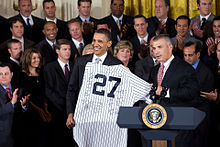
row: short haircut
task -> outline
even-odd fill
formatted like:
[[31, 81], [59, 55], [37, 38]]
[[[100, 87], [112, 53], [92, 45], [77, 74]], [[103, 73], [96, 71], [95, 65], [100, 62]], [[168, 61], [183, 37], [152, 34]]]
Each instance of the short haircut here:
[[175, 24], [177, 24], [178, 20], [181, 19], [188, 20], [188, 26], [190, 26], [191, 21], [188, 16], [182, 15], [180, 16], [176, 19]]
[[11, 72], [12, 72], [12, 68], [11, 64], [10, 64], [6, 62], [0, 62], [0, 66], [1, 68], [6, 67], [8, 67], [10, 71]]
[[[20, 5], [20, 1], [21, 1], [23, 0], [18, 0], [18, 5]], [[32, 1], [30, 0], [30, 1], [32, 5]]]
[[111, 41], [112, 40], [110, 31], [106, 29], [101, 28], [101, 29], [96, 30], [95, 33], [97, 33], [104, 34], [107, 40], [107, 41]]
[[[111, 0], [111, 4], [113, 4], [114, 0]], [[124, 0], [122, 0], [122, 1], [124, 5]]]
[[53, 24], [57, 27], [56, 23], [52, 21], [47, 21], [44, 25], [43, 30], [44, 28], [47, 24]]
[[184, 48], [187, 47], [194, 45], [196, 45], [195, 48], [195, 53], [201, 52], [202, 46], [200, 42], [198, 41], [192, 42], [194, 41], [190, 41], [188, 42], [184, 45], [183, 50], [184, 52]]
[[167, 45], [171, 45], [170, 44], [172, 45], [171, 40], [168, 34], [158, 34], [160, 35], [156, 35], [153, 39], [153, 41], [157, 41], [161, 39], [164, 39], [166, 41]]
[[90, 4], [92, 4], [92, 0], [78, 0], [78, 6], [80, 6], [80, 3], [83, 2], [90, 2]]
[[134, 51], [133, 46], [131, 42], [127, 40], [122, 40], [118, 42], [114, 48], [114, 56], [116, 57], [120, 49], [124, 49], [128, 48], [129, 49], [131, 54], [130, 59], [131, 60], [133, 56]]
[[213, 22], [217, 20], [220, 20], [220, 16], [215, 16], [213, 20]]
[[13, 26], [13, 24], [16, 24], [14, 23], [19, 22], [24, 26], [23, 22], [20, 18], [16, 17], [13, 18], [9, 20], [9, 27], [12, 28]]
[[44, 9], [45, 8], [44, 4], [45, 6], [45, 3], [49, 2], [47, 3], [52, 2], [55, 6], [55, 4], [54, 0], [43, 0], [43, 1], [42, 5]]
[[16, 43], [22, 43], [18, 40], [14, 39], [11, 39], [7, 41], [7, 45], [8, 49], [11, 49], [11, 44]]
[[66, 39], [61, 39], [57, 40], [57, 41], [55, 45], [55, 49], [61, 50], [59, 49], [61, 49], [61, 45], [71, 45], [70, 41]]
[[80, 24], [80, 27], [82, 27], [82, 23], [78, 18], [74, 18], [68, 21], [68, 28], [69, 26], [69, 25], [76, 22]]
[[140, 14], [138, 15], [136, 15], [133, 20], [134, 24], [135, 23], [135, 19], [140, 18], [144, 18], [144, 19], [147, 24], [147, 20], [145, 16]]
[[[169, 6], [170, 8], [170, 1], [168, 0], [164, 0], [165, 5], [166, 7]], [[155, 1], [156, 3], [156, 0]]]

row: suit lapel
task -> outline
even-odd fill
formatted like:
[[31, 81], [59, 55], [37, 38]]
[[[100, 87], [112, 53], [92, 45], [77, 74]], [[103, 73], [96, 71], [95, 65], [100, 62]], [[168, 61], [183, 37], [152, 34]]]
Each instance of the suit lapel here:
[[55, 66], [55, 67], [58, 74], [61, 75], [61, 76], [64, 82], [65, 80], [67, 82], [63, 71], [62, 68], [58, 62], [57, 60]]
[[4, 104], [10, 101], [9, 96], [8, 98], [7, 92], [2, 86], [1, 84], [0, 86], [0, 93], [2, 94], [1, 99], [0, 101]]

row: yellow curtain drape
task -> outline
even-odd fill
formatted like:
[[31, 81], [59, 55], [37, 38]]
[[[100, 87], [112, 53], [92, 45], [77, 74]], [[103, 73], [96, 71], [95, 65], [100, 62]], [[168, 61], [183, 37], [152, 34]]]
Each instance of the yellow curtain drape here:
[[[125, 14], [132, 16], [134, 16], [140, 14], [141, 14], [148, 18], [152, 16], [155, 16], [154, 10], [155, 6], [155, 0], [125, 0]], [[191, 18], [199, 14], [199, 11], [197, 5], [196, 0], [170, 0], [170, 6], [169, 17], [175, 19], [179, 16], [182, 15], [186, 15], [190, 17]], [[216, 15], [220, 15], [220, 1], [218, 0], [213, 0], [212, 5], [212, 13]]]

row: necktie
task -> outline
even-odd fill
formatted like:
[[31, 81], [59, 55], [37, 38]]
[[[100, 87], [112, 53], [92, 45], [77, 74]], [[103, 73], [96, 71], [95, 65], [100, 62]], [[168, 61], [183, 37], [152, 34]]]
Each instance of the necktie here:
[[84, 22], [86, 22], [87, 24], [87, 22], [86, 18]]
[[158, 72], [158, 81], [157, 79], [158, 85], [161, 85], [163, 79], [163, 75], [164, 65], [162, 63], [161, 65]]
[[79, 52], [81, 55], [84, 47], [83, 43], [80, 43], [79, 46]]
[[206, 18], [202, 18], [202, 24], [200, 28], [200, 30], [203, 30], [204, 27], [206, 22]]
[[8, 92], [8, 96], [11, 100], [12, 98], [11, 89], [10, 88], [6, 88], [7, 94]]
[[120, 19], [117, 20], [117, 25], [120, 31], [121, 31], [121, 26]]
[[96, 58], [95, 61], [96, 65], [97, 64], [101, 63], [101, 59], [100, 58]]
[[65, 64], [65, 76], [67, 81], [69, 81], [69, 71], [68, 66], [69, 65]]
[[141, 44], [145, 43], [144, 42], [144, 39], [141, 39]]
[[30, 20], [30, 18], [27, 18], [27, 26], [30, 27], [31, 27]]

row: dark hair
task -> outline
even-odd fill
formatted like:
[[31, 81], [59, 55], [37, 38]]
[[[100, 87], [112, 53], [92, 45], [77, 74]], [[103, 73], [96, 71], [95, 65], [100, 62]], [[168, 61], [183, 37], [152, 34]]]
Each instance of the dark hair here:
[[[21, 1], [23, 0], [18, 0], [18, 5], [20, 5], [20, 1]], [[30, 1], [32, 5], [32, 1], [30, 0]]]
[[[114, 0], [111, 0], [111, 4], [113, 4]], [[124, 5], [124, 0], [122, 0], [123, 2]]]
[[82, 27], [82, 23], [78, 18], [74, 18], [68, 21], [68, 28], [69, 26], [69, 25], [76, 22], [80, 24], [80, 27]]
[[145, 16], [140, 14], [138, 15], [136, 15], [133, 20], [134, 23], [135, 21], [134, 20], [138, 18], [144, 18], [144, 19], [147, 24], [147, 20]]
[[202, 46], [200, 42], [198, 41], [192, 42], [194, 41], [190, 41], [188, 42], [184, 45], [183, 50], [184, 52], [184, 48], [187, 47], [194, 45], [196, 45], [195, 48], [195, 53], [201, 52], [201, 50]]
[[49, 2], [47, 3], [52, 2], [55, 6], [55, 4], [54, 0], [43, 0], [43, 1], [42, 5], [44, 9], [45, 2], [46, 3]]
[[23, 22], [20, 18], [16, 17], [15, 17], [9, 20], [9, 27], [12, 28], [13, 27], [13, 23], [14, 24], [17, 22], [23, 23], [21, 24], [24, 26]]
[[181, 19], [188, 20], [188, 26], [190, 26], [191, 21], [188, 16], [182, 15], [180, 16], [176, 19], [175, 24], [177, 24], [178, 20]]
[[104, 34], [107, 40], [108, 41], [112, 40], [110, 31], [106, 29], [101, 28], [101, 29], [96, 30], [95, 33], [97, 33]]
[[[168, 0], [164, 0], [165, 5], [166, 7], [169, 6], [170, 8], [170, 1]], [[155, 1], [156, 3], [156, 0]]]
[[10, 71], [11, 72], [12, 72], [12, 68], [11, 64], [4, 62], [0, 62], [0, 67], [8, 67]]
[[[33, 48], [29, 48], [25, 50], [22, 60], [22, 70], [28, 75], [30, 74], [29, 67], [31, 64], [31, 58], [33, 54], [34, 53], [38, 54], [40, 58], [40, 61], [42, 57], [41, 56], [40, 51], [36, 50], [38, 49]], [[40, 63], [39, 67], [36, 68], [36, 72], [39, 74], [40, 74], [41, 62]]]
[[62, 44], [63, 45], [71, 45], [70, 41], [66, 39], [61, 39], [57, 40], [57, 41], [55, 45], [55, 49], [61, 50], [60, 49]]
[[217, 20], [220, 20], [220, 16], [215, 16], [213, 20], [213, 22]]
[[11, 44], [14, 43], [22, 43], [18, 40], [14, 39], [11, 39], [7, 41], [7, 45], [8, 49], [11, 49]]
[[83, 2], [90, 2], [90, 4], [92, 4], [92, 0], [78, 0], [78, 6], [80, 6], [80, 3]]

